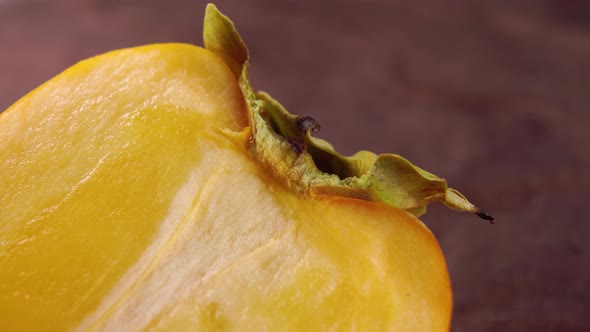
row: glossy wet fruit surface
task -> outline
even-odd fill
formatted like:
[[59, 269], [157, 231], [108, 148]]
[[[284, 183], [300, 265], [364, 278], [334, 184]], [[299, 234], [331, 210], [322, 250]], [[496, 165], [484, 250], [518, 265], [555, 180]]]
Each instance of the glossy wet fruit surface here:
[[[414, 324], [417, 320], [443, 328], [447, 323], [450, 293], [444, 260], [434, 239], [420, 222], [405, 212], [374, 203], [342, 198], [304, 200], [290, 193], [263, 172], [246, 153], [247, 136], [227, 137], [221, 129], [238, 130], [242, 98], [228, 68], [208, 51], [191, 46], [171, 44], [120, 51], [82, 62], [20, 101], [2, 117], [1, 126], [5, 189], [2, 198], [1, 310], [6, 314], [2, 324], [9, 329], [29, 329], [48, 324], [55, 328], [90, 327], [104, 328], [147, 327], [163, 328], [214, 325], [237, 327], [287, 324], [294, 327], [341, 326], [387, 327], [391, 324]], [[421, 256], [429, 260], [414, 261]]]

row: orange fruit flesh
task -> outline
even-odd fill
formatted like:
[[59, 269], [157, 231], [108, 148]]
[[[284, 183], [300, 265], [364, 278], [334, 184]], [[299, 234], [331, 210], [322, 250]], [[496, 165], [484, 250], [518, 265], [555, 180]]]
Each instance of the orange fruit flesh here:
[[319, 196], [311, 198], [292, 193], [270, 177], [248, 152], [246, 107], [236, 79], [224, 62], [205, 49], [183, 44], [163, 44], [112, 52], [81, 62], [21, 99], [0, 117], [0, 307], [0, 330], [173, 330], [203, 330], [306, 329], [430, 331], [448, 331], [451, 307], [451, 293], [445, 262], [436, 240], [420, 221], [404, 211], [376, 203], [352, 199]]

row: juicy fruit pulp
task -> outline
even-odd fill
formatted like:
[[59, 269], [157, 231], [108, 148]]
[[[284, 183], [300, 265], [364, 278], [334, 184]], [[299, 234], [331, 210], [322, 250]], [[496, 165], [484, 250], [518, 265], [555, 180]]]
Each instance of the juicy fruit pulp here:
[[[303, 194], [284, 182], [273, 159], [261, 163], [264, 152], [252, 150], [255, 120], [252, 116], [253, 100], [243, 81], [240, 55], [225, 57], [235, 41], [221, 38], [221, 53], [214, 42], [209, 50], [182, 44], [160, 44], [112, 52], [79, 63], [21, 99], [0, 116], [0, 330], [140, 330], [202, 330], [307, 329], [427, 331], [448, 330], [451, 312], [451, 291], [445, 263], [435, 238], [418, 219], [407, 212], [385, 204], [336, 195], [328, 186], [318, 186], [312, 195]], [[208, 19], [219, 14], [209, 6]], [[254, 136], [254, 141], [262, 146], [264, 137]], [[300, 155], [287, 146], [284, 153]]]

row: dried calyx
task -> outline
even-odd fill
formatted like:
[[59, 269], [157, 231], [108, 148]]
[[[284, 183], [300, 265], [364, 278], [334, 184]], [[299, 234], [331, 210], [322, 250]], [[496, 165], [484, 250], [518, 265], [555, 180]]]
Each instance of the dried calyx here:
[[458, 191], [448, 187], [446, 181], [414, 165], [400, 155], [386, 154], [377, 155], [368, 151], [361, 151], [351, 156], [344, 156], [335, 151], [327, 141], [312, 136], [311, 133], [319, 131], [320, 126], [312, 117], [294, 115], [285, 110], [277, 101], [264, 92], [253, 92], [248, 79], [248, 70], [249, 58], [247, 49], [231, 21], [217, 10], [214, 5], [209, 4], [206, 11], [204, 34], [205, 46], [224, 60], [234, 73], [239, 81], [248, 106], [248, 115], [251, 139], [251, 150], [259, 162], [292, 190], [311, 195], [321, 195], [344, 196], [384, 203], [407, 211], [417, 216], [425, 213], [427, 203], [439, 201], [456, 210], [472, 212], [481, 218], [493, 222], [494, 218], [473, 205]]

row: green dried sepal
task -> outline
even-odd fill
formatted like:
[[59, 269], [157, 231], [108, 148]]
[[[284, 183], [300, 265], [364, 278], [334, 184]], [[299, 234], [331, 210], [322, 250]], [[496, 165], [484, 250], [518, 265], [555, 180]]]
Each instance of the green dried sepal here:
[[434, 201], [439, 201], [454, 209], [475, 213], [482, 218], [490, 221], [494, 219], [477, 208], [455, 189], [448, 188], [446, 181], [414, 165], [403, 157], [393, 154], [376, 155], [368, 151], [361, 151], [351, 156], [344, 156], [335, 151], [331, 144], [321, 139], [313, 137], [311, 133], [319, 130], [319, 124], [310, 117], [291, 114], [277, 101], [264, 92], [254, 93], [248, 79], [249, 54], [246, 47], [231, 21], [217, 10], [214, 5], [209, 4], [206, 10], [204, 36], [206, 48], [213, 52], [226, 62], [239, 80], [241, 88], [248, 105], [252, 152], [259, 162], [290, 188], [311, 195], [326, 195], [350, 197], [384, 203], [407, 211], [418, 216], [425, 212], [427, 204]]
[[224, 15], [212, 4], [208, 4], [206, 8], [204, 22], [203, 37], [206, 48], [214, 53], [222, 59], [230, 68], [238, 79], [242, 75], [243, 69], [249, 58], [248, 51], [244, 43], [236, 30], [232, 21]]

